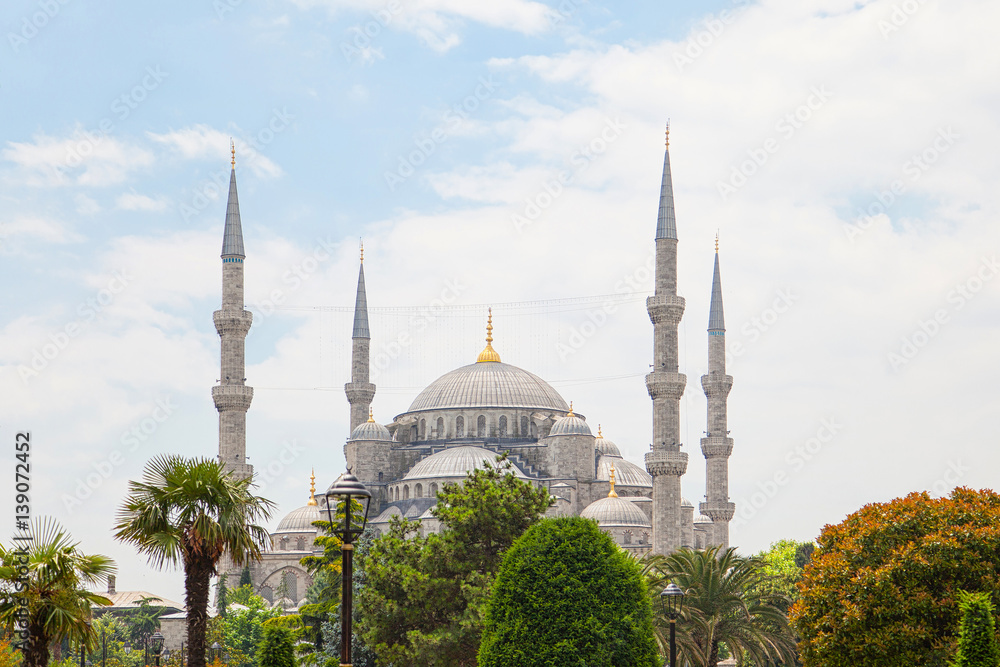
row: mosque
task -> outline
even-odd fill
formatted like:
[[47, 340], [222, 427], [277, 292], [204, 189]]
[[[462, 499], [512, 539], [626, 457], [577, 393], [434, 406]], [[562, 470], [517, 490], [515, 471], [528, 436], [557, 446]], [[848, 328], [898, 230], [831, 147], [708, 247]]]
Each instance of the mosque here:
[[[652, 444], [643, 465], [626, 460], [617, 445], [597, 430], [545, 380], [520, 367], [503, 362], [493, 346], [491, 313], [486, 325], [485, 345], [473, 362], [438, 377], [414, 398], [408, 410], [384, 425], [375, 421], [371, 405], [377, 389], [369, 380], [370, 336], [362, 251], [353, 324], [351, 378], [344, 388], [350, 405], [351, 433], [345, 445], [346, 464], [373, 494], [369, 525], [377, 532], [385, 531], [393, 515], [419, 521], [423, 533], [441, 529], [431, 512], [439, 490], [449, 482], [462, 482], [468, 471], [494, 461], [498, 454], [507, 453], [515, 476], [535, 486], [547, 488], [555, 500], [549, 514], [590, 517], [623, 548], [638, 554], [649, 552], [667, 554], [680, 547], [729, 546], [729, 523], [736, 510], [728, 495], [728, 459], [734, 446], [727, 427], [727, 399], [733, 380], [725, 369], [725, 333], [718, 245], [716, 249], [708, 328], [709, 372], [700, 379], [708, 401], [707, 429], [700, 445], [707, 462], [706, 500], [696, 508], [681, 495], [681, 478], [687, 470], [687, 456], [680, 444], [680, 401], [687, 379], [678, 369], [678, 328], [686, 302], [677, 292], [677, 236], [670, 165], [668, 128], [655, 237], [655, 289], [646, 306], [653, 326], [653, 370], [645, 377], [653, 414]], [[246, 463], [246, 415], [254, 393], [246, 383], [244, 348], [253, 315], [243, 307], [244, 250], [236, 183], [234, 153], [222, 251], [223, 285], [222, 308], [213, 315], [221, 341], [221, 382], [211, 390], [220, 416], [219, 458], [234, 475], [252, 476], [252, 467]], [[286, 514], [271, 537], [270, 550], [250, 569], [255, 589], [272, 604], [294, 609], [302, 602], [312, 579], [298, 560], [312, 552], [320, 512], [313, 484], [307, 504]]]

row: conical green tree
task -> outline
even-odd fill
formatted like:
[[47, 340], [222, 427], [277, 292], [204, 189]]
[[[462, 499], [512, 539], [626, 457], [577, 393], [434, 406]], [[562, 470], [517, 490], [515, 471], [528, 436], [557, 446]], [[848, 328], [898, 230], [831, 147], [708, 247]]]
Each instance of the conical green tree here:
[[95, 645], [96, 638], [88, 622], [91, 618], [91, 605], [111, 605], [111, 600], [86, 590], [84, 586], [98, 584], [116, 571], [113, 561], [104, 555], [84, 555], [67, 532], [53, 519], [46, 518], [32, 522], [30, 540], [7, 547], [0, 545], [0, 625], [11, 627], [25, 608], [19, 603], [27, 601], [27, 628], [29, 637], [23, 648], [24, 667], [45, 667], [49, 661], [49, 645], [67, 639], [72, 643], [82, 642], [91, 650]]
[[257, 658], [260, 667], [295, 667], [295, 658], [292, 632], [289, 628], [265, 623], [262, 640], [257, 650]]
[[969, 593], [961, 590], [959, 606], [962, 616], [961, 620], [958, 647], [953, 667], [997, 667], [1000, 662], [1000, 651], [997, 644], [992, 603], [988, 592]]
[[115, 537], [134, 546], [157, 568], [181, 563], [184, 570], [190, 667], [205, 667], [207, 611], [211, 579], [224, 553], [238, 566], [260, 558], [262, 550], [269, 541], [268, 531], [255, 523], [269, 517], [274, 503], [251, 493], [251, 478], [237, 478], [226, 472], [221, 462], [202, 458], [188, 459], [174, 455], [162, 455], [151, 460], [145, 467], [142, 481], [129, 481], [129, 494], [119, 511]]

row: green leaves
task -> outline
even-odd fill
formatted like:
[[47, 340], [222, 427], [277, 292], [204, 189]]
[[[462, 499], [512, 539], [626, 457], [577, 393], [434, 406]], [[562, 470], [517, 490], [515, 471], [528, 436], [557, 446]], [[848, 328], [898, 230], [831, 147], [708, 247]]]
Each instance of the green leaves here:
[[994, 609], [989, 594], [985, 592], [971, 593], [959, 591], [959, 605], [962, 616], [958, 647], [953, 667], [996, 667], [1000, 662], [1000, 653], [995, 632]]

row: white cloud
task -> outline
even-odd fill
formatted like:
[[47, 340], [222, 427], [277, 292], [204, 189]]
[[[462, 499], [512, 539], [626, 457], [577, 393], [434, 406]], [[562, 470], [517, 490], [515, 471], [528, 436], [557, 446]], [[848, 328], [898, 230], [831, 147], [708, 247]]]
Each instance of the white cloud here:
[[147, 133], [150, 139], [169, 148], [183, 159], [192, 160], [209, 159], [218, 163], [230, 159], [230, 141], [235, 141], [237, 163], [237, 167], [248, 166], [257, 177], [278, 177], [283, 173], [281, 168], [241, 137], [226, 133], [203, 124], [197, 124], [193, 126], [160, 134], [151, 132]]
[[[529, 35], [537, 35], [550, 29], [558, 19], [556, 12], [545, 4], [528, 0], [497, 0], [493, 2], [468, 2], [461, 0], [418, 0], [411, 2], [388, 3], [383, 0], [289, 0], [300, 9], [324, 8], [335, 14], [347, 12], [365, 14], [365, 25], [373, 18], [380, 24], [379, 29], [401, 29], [415, 34], [429, 47], [436, 51], [444, 52], [461, 43], [460, 31], [466, 21]], [[357, 48], [364, 47], [351, 44]]]
[[69, 230], [65, 225], [58, 221], [39, 217], [21, 216], [8, 221], [0, 221], [0, 237], [5, 245], [15, 241], [21, 241], [28, 238], [34, 238], [47, 243], [64, 244], [78, 242], [82, 240], [81, 236]]
[[79, 215], [86, 216], [91, 216], [97, 214], [102, 210], [98, 202], [84, 194], [80, 193], [73, 198], [76, 205], [76, 211]]
[[168, 203], [166, 199], [162, 198], [154, 198], [144, 195], [138, 194], [134, 190], [128, 193], [124, 193], [116, 199], [116, 207], [123, 210], [159, 212], [166, 210]]
[[135, 171], [153, 164], [153, 155], [149, 151], [112, 137], [77, 127], [69, 137], [60, 138], [42, 134], [36, 135], [33, 142], [9, 142], [0, 154], [5, 160], [15, 163], [17, 171], [9, 172], [9, 178], [14, 182], [37, 186], [77, 185], [102, 187], [122, 183]]

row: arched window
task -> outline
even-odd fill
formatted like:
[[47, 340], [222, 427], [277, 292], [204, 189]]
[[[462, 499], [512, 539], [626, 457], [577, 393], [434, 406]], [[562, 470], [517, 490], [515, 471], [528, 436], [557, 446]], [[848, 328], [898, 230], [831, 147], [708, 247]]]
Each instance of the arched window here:
[[400, 498], [400, 491], [398, 485], [395, 489], [394, 500], [399, 502]]
[[528, 417], [522, 416], [520, 420], [520, 437], [529, 437], [529, 424]]
[[410, 441], [413, 442], [418, 439], [418, 427], [416, 424], [412, 424], [410, 428]]
[[270, 586], [262, 586], [258, 592], [261, 597], [269, 603], [273, 603], [273, 594], [272, 590]]
[[455, 437], [460, 438], [465, 437], [465, 430], [464, 417], [459, 415], [456, 419], [456, 430]]
[[429, 497], [436, 497], [438, 493], [438, 486], [436, 482], [432, 482], [429, 486]]
[[419, 423], [419, 439], [422, 440], [426, 439], [426, 419], [421, 419]]
[[284, 551], [287, 550], [288, 538], [287, 536], [283, 536], [280, 540], [280, 550]]
[[403, 499], [405, 500], [410, 498], [410, 490], [408, 485], [404, 485], [403, 490]]
[[419, 483], [415, 485], [414, 496], [416, 498], [422, 498], [423, 496], [423, 489], [422, 484]]
[[499, 437], [506, 437], [508, 428], [508, 420], [506, 416], [501, 416], [499, 419]]
[[298, 537], [296, 543], [296, 550], [301, 551], [305, 550], [305, 541], [303, 537]]
[[648, 532], [643, 532], [640, 537], [639, 544], [647, 544], [649, 540], [649, 536]]
[[380, 471], [378, 474], [378, 482], [381, 483], [383, 482], [383, 472]]
[[632, 545], [632, 537], [633, 535], [631, 530], [625, 530], [623, 533], [623, 545]]
[[445, 435], [444, 420], [442, 416], [437, 419], [437, 431], [435, 435], [436, 439], [444, 439]]
[[283, 579], [287, 593], [286, 597], [294, 602], [298, 602], [297, 585], [297, 578], [292, 572], [286, 571], [283, 575]]
[[486, 418], [484, 415], [480, 415], [477, 420], [477, 437], [486, 437]]

